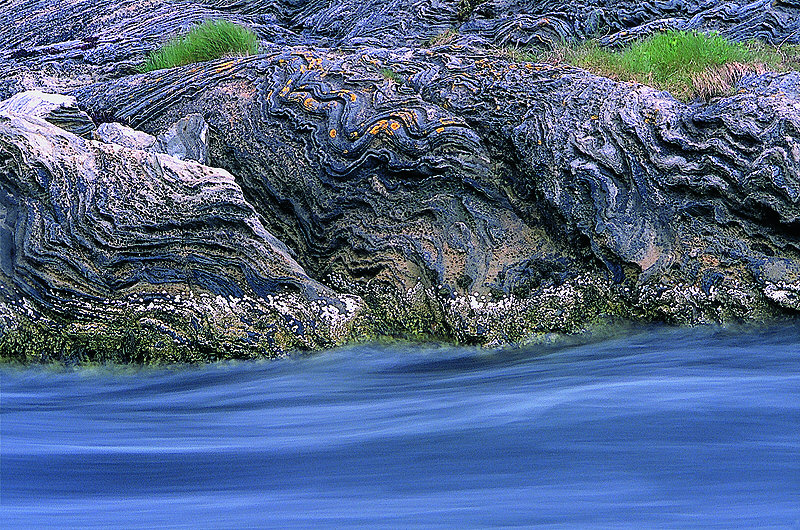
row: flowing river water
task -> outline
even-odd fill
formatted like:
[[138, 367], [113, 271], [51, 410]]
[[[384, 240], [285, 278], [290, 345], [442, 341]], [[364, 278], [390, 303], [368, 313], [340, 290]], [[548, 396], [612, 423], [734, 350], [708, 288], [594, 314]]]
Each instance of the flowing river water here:
[[279, 361], [162, 369], [85, 368], [73, 370], [2, 367], [0, 395], [0, 524], [4, 528], [239, 528], [572, 526], [627, 527], [757, 527], [800, 528], [800, 327], [792, 325], [761, 330], [640, 328], [601, 340], [502, 351], [410, 345], [352, 347]]

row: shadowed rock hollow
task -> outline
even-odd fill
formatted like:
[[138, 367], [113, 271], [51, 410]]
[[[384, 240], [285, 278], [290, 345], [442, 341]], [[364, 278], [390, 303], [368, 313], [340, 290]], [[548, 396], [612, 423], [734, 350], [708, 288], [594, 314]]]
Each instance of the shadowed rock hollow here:
[[[118, 319], [95, 309], [125, 299], [126, 326], [170, 327], [174, 343], [200, 351], [187, 329], [212, 330], [230, 350], [268, 353], [383, 335], [418, 336], [485, 344], [517, 342], [547, 331], [574, 332], [598, 322], [618, 318], [688, 323], [768, 319], [797, 313], [800, 300], [800, 73], [745, 76], [736, 95], [690, 106], [645, 86], [615, 82], [574, 68], [501, 60], [488, 46], [505, 44], [546, 46], [552, 41], [602, 34], [605, 44], [617, 44], [662, 27], [714, 29], [732, 38], [788, 42], [800, 35], [800, 6], [788, 2], [730, 3], [485, 2], [460, 21], [457, 3], [384, 1], [339, 3], [181, 2], [178, 16], [165, 16], [175, 5], [115, 4], [87, 0], [64, 7], [91, 14], [98, 23], [41, 31], [54, 22], [40, 2], [18, 2], [13, 37], [0, 35], [6, 91], [37, 88], [68, 92], [96, 123], [121, 122], [156, 137], [187, 116], [200, 115], [208, 125], [207, 166], [78, 138], [33, 119], [8, 115], [0, 125], [5, 216], [7, 248], [3, 277], [6, 330], [18, 329], [22, 308], [75, 326]], [[189, 24], [213, 16], [250, 24], [262, 38], [262, 54], [142, 74], [131, 73], [146, 52]], [[248, 305], [246, 312], [180, 303], [202, 294]], [[426, 49], [420, 44], [452, 26], [459, 30], [458, 43]], [[154, 313], [150, 297], [165, 290], [183, 290], [169, 310]], [[199, 315], [224, 315], [233, 325], [194, 324]], [[275, 311], [276, 296], [293, 297], [293, 311]], [[175, 188], [174, 181], [204, 182]]]

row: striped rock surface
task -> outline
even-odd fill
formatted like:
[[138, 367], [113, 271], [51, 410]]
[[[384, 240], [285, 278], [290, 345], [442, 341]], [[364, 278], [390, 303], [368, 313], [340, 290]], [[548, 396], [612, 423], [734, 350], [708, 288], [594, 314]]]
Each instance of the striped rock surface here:
[[360, 305], [356, 298], [341, 299], [329, 289], [310, 279], [288, 253], [288, 249], [264, 228], [230, 173], [158, 154], [82, 139], [40, 119], [3, 112], [0, 116], [0, 320], [7, 331], [24, 325], [48, 325], [66, 334], [90, 333], [116, 344], [122, 333], [146, 334], [155, 342], [151, 346], [171, 351], [175, 361], [202, 357], [205, 350], [228, 348], [230, 356], [268, 355], [320, 341], [329, 346]]
[[[796, 43], [800, 34], [800, 5], [796, 2], [573, 2], [493, 0], [463, 11], [458, 2], [387, 0], [321, 2], [139, 1], [71, 0], [57, 3], [15, 0], [13, 13], [0, 7], [0, 97], [36, 87], [71, 95], [96, 124], [119, 122], [157, 137], [186, 116], [199, 115], [208, 125], [207, 167], [75, 138], [18, 116], [4, 124], [8, 140], [3, 146], [5, 212], [28, 212], [13, 201], [45, 201], [48, 214], [26, 247], [44, 252], [6, 256], [3, 283], [7, 330], [29, 312], [76, 326], [119, 321], [186, 345], [187, 357], [250, 351], [275, 352], [294, 347], [315, 348], [350, 339], [389, 335], [434, 338], [481, 344], [506, 344], [554, 331], [574, 332], [613, 318], [690, 323], [772, 319], [800, 311], [800, 73], [743, 77], [735, 95], [687, 105], [648, 87], [596, 77], [582, 70], [499, 59], [492, 46], [548, 46], [556, 41], [597, 37], [612, 46], [661, 28], [717, 30], [732, 38]], [[262, 38], [260, 56], [226, 59], [144, 74], [135, 73], [148, 51], [205, 18], [223, 18], [250, 25]], [[110, 180], [102, 187], [119, 200], [96, 216], [63, 217], [61, 211], [85, 211], [88, 176], [55, 179], [41, 176], [40, 145], [72, 145], [68, 160], [91, 160], [88, 172]], [[218, 301], [217, 306], [187, 307], [173, 320], [154, 297], [180, 289], [179, 309], [190, 294]], [[202, 187], [172, 189], [156, 166], [191, 180], [205, 176]], [[132, 303], [137, 309], [109, 316], [94, 300]], [[18, 234], [22, 213], [3, 213], [7, 234]], [[104, 246], [108, 222], [119, 229], [112, 254]], [[457, 29], [451, 44], [429, 46], [430, 38]], [[50, 229], [72, 243], [49, 247]], [[149, 189], [151, 198], [137, 202], [125, 197]]]

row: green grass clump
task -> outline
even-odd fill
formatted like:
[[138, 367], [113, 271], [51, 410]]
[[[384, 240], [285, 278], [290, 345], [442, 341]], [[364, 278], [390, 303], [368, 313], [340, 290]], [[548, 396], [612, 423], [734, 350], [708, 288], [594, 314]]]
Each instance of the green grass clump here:
[[[671, 92], [676, 98], [686, 101], [700, 97], [706, 98], [729, 94], [742, 75], [750, 72], [759, 73], [769, 70], [784, 71], [800, 68], [800, 46], [773, 46], [754, 41], [744, 43], [732, 42], [715, 33], [710, 34], [674, 30], [652, 35], [618, 51], [603, 48], [595, 41], [588, 41], [579, 45], [565, 45], [537, 57], [538, 62], [567, 63], [616, 80], [637, 82]], [[530, 61], [532, 53], [513, 49], [504, 54], [513, 60], [518, 56]]]
[[234, 23], [222, 20], [208, 20], [193, 28], [185, 35], [169, 41], [160, 49], [152, 53], [140, 70], [146, 72], [194, 63], [207, 61], [230, 55], [238, 55], [242, 56], [254, 54], [258, 51], [258, 37], [249, 29]]
[[427, 47], [440, 46], [450, 44], [457, 40], [459, 33], [455, 28], [450, 28], [436, 35], [432, 36], [424, 41], [423, 45]]
[[383, 77], [388, 80], [392, 80], [399, 84], [403, 84], [405, 81], [403, 77], [398, 73], [390, 68], [386, 67], [380, 69], [380, 72]]

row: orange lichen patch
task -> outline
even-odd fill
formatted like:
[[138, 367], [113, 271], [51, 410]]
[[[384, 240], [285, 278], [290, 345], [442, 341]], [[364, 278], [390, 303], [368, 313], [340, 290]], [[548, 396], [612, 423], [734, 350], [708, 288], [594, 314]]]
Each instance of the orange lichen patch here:
[[401, 124], [394, 120], [381, 119], [374, 124], [368, 131], [370, 134], [375, 135], [380, 132], [384, 132], [388, 135], [393, 135], [395, 130], [400, 128]]
[[591, 118], [593, 120], [597, 120], [599, 119], [598, 116], [594, 115], [592, 115]]
[[435, 129], [436, 134], [437, 133], [441, 133], [444, 132], [445, 128], [443, 127], [439, 127]]
[[386, 130], [387, 124], [386, 120], [380, 120], [372, 126], [369, 131], [369, 133], [375, 135], [382, 130]]
[[317, 106], [317, 102], [314, 98], [308, 97], [304, 99], [303, 104], [307, 109], [312, 110], [316, 108]]
[[412, 110], [402, 109], [394, 114], [395, 119], [399, 120], [408, 127], [415, 126], [417, 125], [417, 116]]
[[446, 126], [449, 125], [460, 125], [462, 124], [458, 121], [453, 119], [446, 118], [442, 118], [439, 120], [441, 124]]
[[306, 67], [309, 70], [311, 70], [321, 66], [323, 59], [320, 57], [316, 57], [309, 53], [302, 52], [301, 55], [308, 63]]
[[235, 63], [235, 61], [227, 61], [229, 62], [222, 63], [218, 65], [215, 69], [215, 73], [221, 73], [223, 72], [231, 69]]
[[348, 90], [339, 90], [335, 93], [340, 96], [349, 98], [351, 102], [356, 102], [357, 100], [357, 95], [354, 93]]
[[337, 134], [337, 133], [336, 129], [331, 129], [329, 133], [329, 136], [332, 138], [336, 138]]

